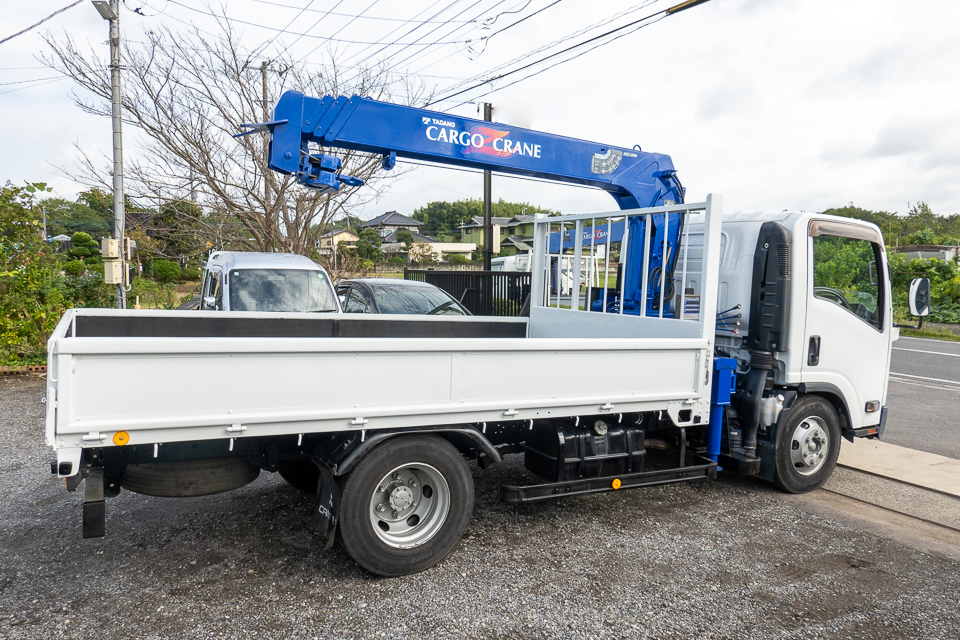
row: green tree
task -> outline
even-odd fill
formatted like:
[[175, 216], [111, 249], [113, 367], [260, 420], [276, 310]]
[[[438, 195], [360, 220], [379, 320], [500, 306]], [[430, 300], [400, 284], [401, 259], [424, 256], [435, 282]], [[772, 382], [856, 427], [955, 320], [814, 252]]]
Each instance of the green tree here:
[[372, 229], [365, 229], [360, 232], [358, 240], [356, 244], [356, 255], [362, 260], [367, 260], [374, 264], [383, 260], [383, 253], [380, 248], [382, 242], [378, 234]]
[[41, 201], [40, 206], [46, 215], [47, 232], [48, 236], [65, 235], [72, 235], [77, 232], [85, 232], [95, 239], [111, 236], [113, 227], [112, 195], [95, 188], [79, 194], [75, 202], [60, 198], [51, 198]]
[[15, 187], [9, 183], [0, 190], [0, 362], [10, 365], [31, 364], [44, 360], [46, 342], [68, 304], [57, 282], [60, 276], [56, 258], [42, 236], [42, 220], [36, 208], [35, 193], [48, 191], [44, 183], [31, 184], [25, 187]]
[[402, 229], [397, 232], [396, 236], [396, 240], [404, 244], [405, 249], [409, 250], [410, 247], [414, 241], [414, 235], [410, 230], [406, 229]]
[[[423, 207], [415, 209], [412, 218], [425, 223], [420, 230], [423, 234], [431, 236], [449, 236], [460, 237], [460, 226], [468, 222], [472, 217], [483, 217], [483, 201], [479, 199], [466, 199], [453, 202], [439, 201], [430, 203]], [[493, 217], [503, 217], [512, 218], [521, 214], [548, 213], [552, 211], [527, 203], [508, 202], [501, 199], [491, 205]]]
[[164, 259], [152, 261], [150, 269], [153, 276], [162, 283], [166, 284], [180, 277], [181, 273], [180, 266], [175, 262]]

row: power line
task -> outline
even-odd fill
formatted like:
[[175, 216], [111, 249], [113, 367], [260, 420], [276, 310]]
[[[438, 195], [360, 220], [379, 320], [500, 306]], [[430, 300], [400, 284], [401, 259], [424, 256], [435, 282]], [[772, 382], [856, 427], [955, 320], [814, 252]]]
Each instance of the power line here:
[[0, 45], [33, 29], [37, 27], [61, 13], [80, 4], [84, 0], [78, 0], [58, 10], [34, 24], [12, 35], [0, 40]]
[[[396, 18], [391, 18], [376, 16], [356, 16], [346, 13], [338, 13], [334, 11], [327, 11], [320, 9], [309, 9], [309, 11], [344, 17], [361, 17], [366, 20], [372, 20], [396, 22], [409, 23], [414, 21], [410, 19]], [[265, 0], [254, 0], [254, 2], [275, 6], [294, 9], [299, 7]], [[432, 21], [420, 21], [420, 24], [427, 24]], [[466, 23], [471, 21], [462, 21]]]
[[[414, 54], [405, 58], [394, 64], [391, 64], [390, 69], [395, 69], [405, 62], [416, 56], [416, 54], [421, 52], [415, 52]], [[453, 17], [458, 17], [482, 2], [484, 0], [476, 0], [475, 2]], [[425, 37], [438, 30], [450, 23], [446, 23], [437, 27], [433, 30], [421, 37]], [[390, 56], [393, 57], [397, 55], [409, 47], [405, 46]], [[462, 25], [444, 36], [444, 37], [448, 37], [462, 27]], [[491, 9], [495, 8], [507, 0], [499, 0]], [[445, 44], [438, 41], [433, 44]]]
[[68, 79], [67, 77], [61, 77], [34, 84], [30, 86], [18, 88], [0, 92], [0, 95], [6, 94], [23, 90], [30, 89], [52, 83]]
[[536, 76], [564, 63], [574, 60], [596, 49], [611, 43], [614, 41], [631, 34], [642, 28], [653, 25], [669, 16], [669, 14], [665, 14], [652, 21], [641, 25], [629, 31], [618, 35], [605, 42], [600, 43], [582, 52], [544, 68], [536, 71], [524, 77], [509, 83], [501, 87], [494, 88], [484, 93], [473, 97], [472, 101], [464, 101], [447, 110], [454, 109], [482, 98]]
[[[300, 10], [296, 16], [286, 25], [282, 31], [276, 34], [264, 45], [256, 50], [251, 58], [261, 51], [264, 51], [271, 44], [272, 44], [281, 33], [285, 33], [288, 28], [311, 6], [314, 0], [310, 0], [308, 4]], [[290, 47], [304, 37], [304, 34], [300, 34], [289, 46], [285, 47], [283, 51], [272, 58], [271, 62], [284, 52]], [[308, 33], [311, 30], [326, 16], [322, 16], [316, 23], [307, 30]], [[342, 3], [342, 0], [340, 0], [336, 6]]]
[[[363, 41], [340, 39], [333, 39], [322, 36], [311, 35], [307, 33], [302, 33], [292, 32], [264, 25], [206, 11], [203, 11], [182, 3], [175, 0], [169, 0], [171, 3], [194, 12], [209, 16], [216, 18], [221, 18], [229, 21], [287, 34], [317, 39], [321, 39], [348, 44], [369, 45], [374, 45], [383, 44], [383, 41]], [[452, 41], [437, 44], [458, 44], [462, 41]], [[404, 46], [415, 46], [417, 43], [409, 43]], [[402, 44], [400, 43], [390, 43], [393, 44]], [[420, 46], [429, 46], [427, 45], [417, 45]]]
[[[595, 41], [599, 40], [615, 33], [644, 22], [663, 13], [665, 17], [682, 10], [707, 1], [708, 0], [691, 0], [676, 7], [684, 7], [679, 10], [675, 7], [662, 10], [611, 30], [607, 32], [576, 44], [561, 51], [550, 54], [534, 62], [529, 63], [518, 68], [488, 79], [465, 89], [443, 97], [442, 99], [446, 100], [471, 90], [501, 79], [540, 64], [546, 61]], [[441, 99], [437, 99], [423, 106], [428, 106]]]
[[552, 42], [529, 51], [509, 61], [496, 66], [479, 75], [466, 79], [447, 88], [448, 92], [481, 79], [485, 75], [492, 74], [528, 59], [533, 55], [546, 51], [578, 36], [586, 34], [617, 19], [638, 11], [659, 0], [643, 0], [641, 3], [612, 15], [584, 28], [579, 29]]
[[[360, 14], [351, 18], [351, 20], [341, 27], [330, 36], [331, 38], [339, 34], [346, 28], [379, 2], [379, 0], [374, 0], [371, 4], [366, 7]], [[311, 55], [324, 44], [320, 42], [305, 55], [292, 64], [298, 64]], [[327, 16], [329, 12], [319, 19], [318, 22]], [[340, 1], [334, 8], [342, 3]]]
[[[428, 21], [419, 23], [400, 37], [402, 38], [410, 35], [419, 29], [423, 24], [432, 23], [433, 19], [438, 17], [456, 4], [461, 0], [454, 0], [442, 9], [431, 16]], [[388, 48], [397, 44], [395, 41], [394, 43], [387, 43], [378, 50], [355, 63], [352, 68], [358, 68], [365, 62]], [[370, 45], [343, 61], [344, 64], [371, 48]], [[436, 0], [414, 17], [416, 17], [430, 10], [442, 0]], [[387, 37], [403, 28], [404, 24], [386, 34]], [[412, 20], [405, 23], [409, 24]]]
[[6, 82], [0, 83], [0, 86], [38, 82], [52, 79], [56, 78], [58, 79], [62, 76], [58, 76], [54, 77], [51, 77], [35, 79], [10, 82]]
[[[399, 61], [399, 62], [390, 64], [384, 71], [388, 72], [395, 69], [400, 65], [414, 57], [421, 52], [418, 52]], [[475, 2], [455, 15], [454, 19], [462, 15], [482, 2], [484, 0], [476, 0]], [[416, 42], [440, 29], [444, 26], [451, 23], [448, 21], [433, 29], [427, 33], [419, 37]], [[387, 59], [388, 60], [399, 54], [409, 47], [403, 46], [400, 50], [390, 54]], [[425, 46], [434, 46], [444, 44], [450, 44], [440, 41], [436, 41]], [[492, 10], [507, 0], [500, 0], [490, 9], [484, 11]], [[445, 35], [444, 37], [448, 37], [462, 27], [462, 25]], [[360, 76], [359, 72], [357, 75], [350, 79], [351, 82]], [[373, 56], [369, 56], [364, 60], [357, 64], [361, 63]], [[454, 2], [448, 8], [453, 6]], [[425, 49], [420, 51], [427, 51]]]
[[[427, 55], [429, 55], [430, 51], [425, 49], [419, 52], [417, 52], [392, 66], [393, 69], [406, 62], [412, 62]], [[443, 58], [438, 58], [438, 60], [421, 68], [424, 69], [443, 60]], [[508, 12], [502, 12], [495, 15], [492, 19], [494, 21], [501, 15], [503, 15]], [[448, 33], [448, 37], [463, 27], [461, 26]], [[489, 9], [491, 10], [503, 3], [501, 1]], [[463, 42], [469, 47], [470, 39]], [[528, 1], [525, 6], [530, 4]]]
[[[561, 0], [555, 0], [554, 2], [495, 32], [489, 36], [485, 36], [479, 40], [484, 42], [483, 49], [479, 52], [473, 51], [471, 42], [467, 44], [466, 49], [476, 56], [481, 55], [486, 50], [486, 45], [494, 36], [519, 24], [558, 4]], [[413, 72], [414, 75], [421, 76], [423, 71], [443, 61], [443, 58], [439, 58], [431, 63], [421, 67], [417, 70]], [[499, 16], [504, 14], [498, 14], [490, 24], [493, 24]], [[524, 7], [529, 6], [529, 1]]]

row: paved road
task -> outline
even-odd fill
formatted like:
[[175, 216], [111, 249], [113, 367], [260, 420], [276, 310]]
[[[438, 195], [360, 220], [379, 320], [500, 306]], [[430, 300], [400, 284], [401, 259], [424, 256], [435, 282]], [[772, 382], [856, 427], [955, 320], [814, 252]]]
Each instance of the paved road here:
[[887, 429], [883, 440], [899, 445], [960, 459], [960, 343], [916, 338], [902, 338], [894, 344], [891, 365], [891, 375], [887, 403], [889, 410]]

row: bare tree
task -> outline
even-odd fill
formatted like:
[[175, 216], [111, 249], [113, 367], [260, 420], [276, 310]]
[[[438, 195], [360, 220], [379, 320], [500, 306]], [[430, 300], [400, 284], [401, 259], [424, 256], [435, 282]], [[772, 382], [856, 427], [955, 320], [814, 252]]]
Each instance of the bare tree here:
[[[203, 216], [189, 220], [203, 240], [218, 248], [232, 247], [250, 250], [294, 252], [309, 255], [328, 221], [378, 197], [384, 184], [380, 156], [338, 149], [336, 153], [343, 161], [343, 173], [361, 178], [368, 184], [360, 188], [344, 187], [337, 194], [321, 194], [296, 184], [295, 179], [269, 170], [266, 165], [266, 134], [233, 138], [243, 124], [266, 120], [269, 108], [285, 87], [313, 96], [353, 94], [388, 100], [389, 76], [379, 69], [361, 68], [341, 72], [333, 61], [312, 72], [303, 66], [287, 68], [282, 60], [276, 60], [265, 70], [242, 51], [238, 36], [227, 19], [220, 19], [220, 33], [214, 36], [194, 28], [183, 34], [166, 28], [145, 31], [141, 43], [134, 38], [125, 40], [122, 59], [124, 67], [123, 110], [125, 124], [132, 125], [140, 135], [132, 136], [137, 153], [126, 156], [127, 192], [132, 198], [158, 203], [190, 199], [202, 207]], [[73, 95], [77, 105], [88, 113], [109, 117], [111, 92], [108, 62], [92, 50], [83, 52], [67, 34], [58, 39], [48, 34], [45, 39], [51, 49], [42, 62], [69, 76], [96, 98], [91, 100], [86, 93]], [[82, 152], [79, 169], [60, 169], [72, 179], [90, 185], [108, 185], [111, 179], [107, 163], [101, 164]], [[411, 100], [422, 101], [424, 92], [413, 90]], [[266, 97], [261, 78], [264, 70], [268, 74]], [[166, 207], [176, 213], [181, 207]]]

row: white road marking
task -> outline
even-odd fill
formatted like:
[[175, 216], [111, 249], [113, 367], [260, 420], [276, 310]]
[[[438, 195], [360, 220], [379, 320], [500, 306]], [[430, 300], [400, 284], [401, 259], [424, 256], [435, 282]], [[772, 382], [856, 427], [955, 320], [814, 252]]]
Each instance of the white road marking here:
[[[945, 383], [949, 385], [953, 385], [960, 386], [960, 381], [940, 379], [893, 372], [890, 372], [891, 380], [894, 380], [893, 376], [896, 376], [918, 380], [933, 382]], [[898, 381], [902, 383], [907, 381]]]
[[896, 351], [903, 351], [932, 354], [952, 357], [956, 357], [960, 358], [960, 354], [923, 350], [912, 349], [898, 348], [894, 347], [893, 350]]
[[956, 342], [947, 340], [936, 339], [924, 338], [911, 337], [907, 336], [904, 336], [899, 339], [904, 340], [914, 340], [936, 342], [943, 345], [945, 343], [950, 344], [956, 344]]

